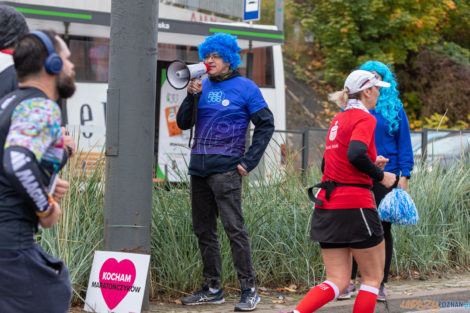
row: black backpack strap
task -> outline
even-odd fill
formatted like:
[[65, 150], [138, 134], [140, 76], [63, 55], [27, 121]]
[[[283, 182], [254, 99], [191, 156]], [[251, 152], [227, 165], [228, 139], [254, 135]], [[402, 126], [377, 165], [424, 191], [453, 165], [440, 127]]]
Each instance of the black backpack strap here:
[[313, 189], [316, 188], [320, 188], [319, 185], [321, 184], [318, 184], [312, 187], [308, 188], [308, 193], [309, 199], [317, 205], [320, 206], [322, 206], [323, 202], [322, 200], [317, 199], [313, 193]]
[[370, 185], [362, 184], [351, 184], [339, 183], [332, 181], [323, 181], [308, 189], [308, 195], [311, 201], [313, 201], [316, 205], [321, 206], [324, 202], [315, 197], [313, 193], [313, 188], [318, 188], [325, 189], [326, 191], [325, 197], [328, 202], [330, 200], [330, 196], [333, 190], [337, 187], [349, 186], [350, 187], [357, 187], [364, 188], [370, 190], [371, 190], [371, 186]]

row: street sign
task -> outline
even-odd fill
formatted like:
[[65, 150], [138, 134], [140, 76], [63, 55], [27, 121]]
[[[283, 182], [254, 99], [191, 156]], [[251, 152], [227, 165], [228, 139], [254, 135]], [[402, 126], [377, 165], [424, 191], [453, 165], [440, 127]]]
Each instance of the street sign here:
[[244, 21], [253, 20], [259, 20], [260, 18], [260, 4], [261, 0], [244, 0], [244, 12], [243, 17]]

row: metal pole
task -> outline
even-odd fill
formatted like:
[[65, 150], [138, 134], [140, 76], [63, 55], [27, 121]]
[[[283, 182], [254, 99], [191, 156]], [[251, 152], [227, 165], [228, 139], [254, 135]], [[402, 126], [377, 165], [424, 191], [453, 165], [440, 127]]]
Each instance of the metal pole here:
[[[155, 122], [157, 48], [158, 0], [113, 0], [111, 8], [111, 21], [109, 82], [106, 123], [106, 188], [104, 208], [104, 250], [150, 254], [150, 240], [152, 209], [152, 180]], [[142, 310], [148, 310], [148, 281], [145, 295]]]
[[253, 78], [253, 55], [252, 44], [252, 40], [249, 40], [249, 48], [247, 53], [246, 72], [246, 77], [250, 79], [251, 81]]
[[279, 31], [283, 31], [284, 14], [283, 3], [285, 1], [281, 0], [276, 0], [275, 13], [275, 24], [277, 27]]
[[302, 136], [302, 175], [303, 173], [305, 183], [307, 183], [307, 174], [306, 176], [308, 166], [309, 152], [309, 128], [304, 128], [304, 130]]
[[[252, 44], [252, 40], [249, 40], [249, 48], [247, 53], [246, 72], [246, 77], [251, 80], [253, 79], [253, 57]], [[246, 143], [245, 145], [247, 151], [250, 146], [251, 146], [251, 139], [250, 130], [252, 123], [251, 125], [251, 121], [248, 126], [246, 134], [245, 135]], [[251, 20], [249, 24], [252, 24]]]
[[421, 147], [422, 161], [425, 162], [427, 158], [427, 153], [428, 153], [427, 149], [428, 143], [428, 130], [427, 128], [423, 128], [422, 131], [421, 143]]

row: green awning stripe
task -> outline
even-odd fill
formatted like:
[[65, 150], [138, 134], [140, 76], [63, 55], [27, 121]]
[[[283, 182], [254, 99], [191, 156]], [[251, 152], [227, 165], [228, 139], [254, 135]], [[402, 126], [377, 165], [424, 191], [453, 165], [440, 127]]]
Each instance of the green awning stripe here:
[[225, 29], [215, 28], [210, 28], [209, 30], [210, 32], [219, 33], [226, 33], [234, 35], [238, 35], [249, 36], [258, 37], [271, 38], [280, 39], [284, 39], [283, 35], [276, 34], [272, 34], [256, 32], [242, 31]]
[[53, 11], [45, 10], [31, 9], [27, 8], [15, 7], [15, 9], [22, 13], [31, 14], [50, 16], [66, 17], [71, 18], [90, 20], [92, 20], [92, 15], [86, 14], [81, 14], [62, 12]]

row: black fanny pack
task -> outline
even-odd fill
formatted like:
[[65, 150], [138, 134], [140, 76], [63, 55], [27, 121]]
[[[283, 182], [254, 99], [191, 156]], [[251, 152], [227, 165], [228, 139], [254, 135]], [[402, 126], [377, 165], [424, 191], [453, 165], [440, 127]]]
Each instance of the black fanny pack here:
[[325, 197], [329, 202], [330, 196], [331, 194], [336, 187], [344, 187], [342, 186], [357, 187], [364, 188], [370, 190], [372, 189], [372, 186], [364, 184], [340, 183], [332, 181], [323, 181], [308, 189], [308, 195], [311, 201], [313, 201], [316, 205], [321, 206], [323, 205], [323, 201], [316, 198], [314, 194], [313, 195], [313, 190], [314, 188], [318, 188], [325, 189], [326, 191]]

